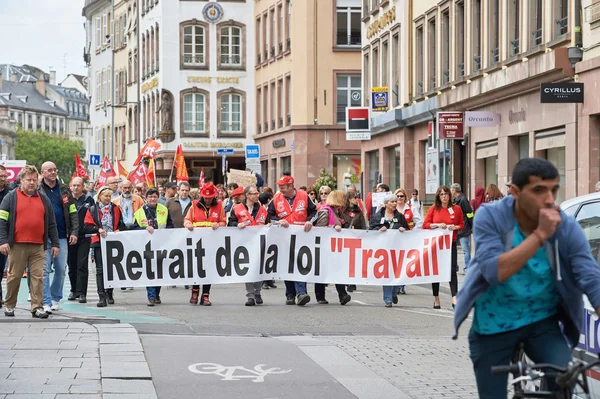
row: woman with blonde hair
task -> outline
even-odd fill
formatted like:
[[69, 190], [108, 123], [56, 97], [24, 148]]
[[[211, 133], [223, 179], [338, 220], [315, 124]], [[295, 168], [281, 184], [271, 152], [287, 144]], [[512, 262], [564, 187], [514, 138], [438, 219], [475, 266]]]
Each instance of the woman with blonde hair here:
[[[409, 200], [407, 191], [402, 188], [397, 188], [394, 193], [397, 197], [397, 211], [401, 213], [405, 218], [408, 224], [410, 230], [421, 227], [423, 222], [419, 211], [415, 210], [412, 205], [407, 201]], [[400, 285], [398, 290], [399, 294], [405, 295], [406, 293], [404, 285]]]
[[[314, 224], [315, 227], [334, 227], [339, 233], [345, 224], [345, 220], [343, 212], [343, 208], [346, 202], [346, 195], [342, 190], [338, 190], [331, 192], [331, 188], [328, 193], [326, 203], [322, 205], [317, 215], [317, 219]], [[351, 300], [351, 296], [347, 293], [345, 284], [335, 284], [339, 299], [341, 305], [345, 305]], [[319, 283], [315, 283], [315, 295], [319, 304], [328, 304], [328, 302], [325, 298], [325, 292], [326, 284]], [[320, 192], [325, 188], [321, 187]]]

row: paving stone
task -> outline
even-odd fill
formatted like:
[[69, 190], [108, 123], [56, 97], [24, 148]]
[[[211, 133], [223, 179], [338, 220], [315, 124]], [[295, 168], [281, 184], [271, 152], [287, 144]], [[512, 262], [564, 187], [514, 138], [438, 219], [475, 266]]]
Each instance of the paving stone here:
[[100, 332], [99, 336], [100, 344], [135, 344], [140, 342], [137, 332], [132, 333], [110, 332], [111, 333]]
[[101, 399], [104, 397], [100, 394], [59, 394], [53, 399]]
[[[100, 380], [101, 378], [101, 374], [100, 370], [94, 371], [96, 370], [92, 371], [81, 371], [77, 373], [75, 378], [78, 380]], [[74, 370], [76, 369], [71, 369]]]
[[137, 394], [104, 394], [103, 398], [106, 399], [158, 399], [157, 395], [155, 394], [141, 394], [143, 395]]
[[103, 361], [112, 362], [147, 362], [146, 358], [143, 352], [124, 352], [123, 354], [107, 355], [103, 355], [102, 358]]
[[40, 379], [47, 379], [60, 376], [61, 368], [16, 368], [14, 369], [10, 369], [10, 374], [7, 379], [10, 380], [26, 380], [34, 376]]
[[42, 393], [56, 393], [54, 394], [63, 393], [69, 393], [70, 391], [71, 386], [69, 385], [64, 385], [44, 384], [42, 388]]
[[54, 394], [44, 394], [38, 393], [40, 394], [12, 394], [6, 395], [6, 399], [56, 399], [56, 395]]
[[142, 344], [138, 342], [137, 344], [100, 344], [100, 354], [101, 358], [105, 353], [134, 352], [143, 352]]
[[37, 343], [17, 344], [11, 344], [11, 349], [18, 350], [35, 350], [40, 349], [44, 350], [51, 349], [77, 349], [79, 342], [71, 342], [67, 341], [57, 342], [42, 342], [38, 341]]
[[76, 394], [100, 394], [104, 391], [100, 380], [80, 380], [83, 381], [88, 381], [92, 383], [86, 384], [81, 384], [77, 385], [75, 384], [71, 385], [69, 393]]
[[104, 393], [117, 393], [140, 394], [156, 394], [155, 389], [152, 381], [148, 380], [126, 380], [118, 379], [102, 378], [102, 388]]
[[102, 361], [102, 368], [101, 373], [103, 378], [152, 378], [147, 363], [133, 362], [106, 362]]

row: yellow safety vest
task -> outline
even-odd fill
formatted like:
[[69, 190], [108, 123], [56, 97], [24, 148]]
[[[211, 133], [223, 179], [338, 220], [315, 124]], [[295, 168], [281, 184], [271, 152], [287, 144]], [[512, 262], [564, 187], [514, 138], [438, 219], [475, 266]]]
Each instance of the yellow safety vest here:
[[[161, 204], [157, 204], [156, 209], [156, 217], [158, 228], [161, 229], [166, 228], [168, 216], [168, 211], [167, 207]], [[134, 218], [133, 222], [137, 222], [140, 227], [147, 227], [149, 226], [147, 218], [144, 209], [144, 207], [140, 207], [134, 214]]]

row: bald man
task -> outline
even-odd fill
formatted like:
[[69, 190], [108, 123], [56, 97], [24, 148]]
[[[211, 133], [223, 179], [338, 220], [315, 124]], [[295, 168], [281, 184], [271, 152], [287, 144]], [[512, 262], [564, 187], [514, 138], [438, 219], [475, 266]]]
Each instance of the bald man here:
[[106, 179], [108, 180], [107, 181], [106, 185], [112, 190], [111, 201], [115, 199], [121, 195], [121, 193], [119, 189], [119, 179], [116, 177], [110, 177]]
[[[50, 247], [47, 250], [44, 264], [43, 279], [44, 292], [43, 299], [43, 308], [46, 313], [51, 313], [60, 309], [60, 301], [63, 297], [63, 289], [68, 253], [68, 245], [74, 245], [78, 242], [79, 226], [79, 220], [74, 198], [69, 187], [59, 182], [57, 178], [58, 172], [56, 165], [52, 162], [46, 162], [42, 164], [42, 181], [38, 189], [49, 198], [52, 204], [55, 216], [59, 238], [60, 248], [58, 256], [53, 258]], [[54, 270], [52, 282], [50, 282], [50, 272], [53, 264]]]
[[84, 187], [83, 179], [79, 177], [74, 177], [71, 182], [70, 187], [74, 199], [79, 221], [79, 233], [77, 243], [68, 247], [68, 273], [71, 286], [68, 300], [73, 301], [77, 300], [81, 303], [86, 303], [88, 280], [88, 261], [90, 250], [91, 238], [86, 238], [83, 230], [84, 220], [88, 209], [94, 204], [94, 200], [90, 197], [85, 195], [83, 191]]

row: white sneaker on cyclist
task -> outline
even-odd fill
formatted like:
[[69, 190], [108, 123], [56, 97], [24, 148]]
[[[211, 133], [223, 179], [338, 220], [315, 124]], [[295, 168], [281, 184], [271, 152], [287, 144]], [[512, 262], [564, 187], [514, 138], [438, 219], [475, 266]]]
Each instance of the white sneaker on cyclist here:
[[43, 311], [49, 314], [52, 314], [52, 310], [50, 306], [44, 305], [43, 307]]
[[52, 306], [49, 308], [53, 311], [58, 311], [60, 310], [60, 306], [58, 301], [52, 301]]

